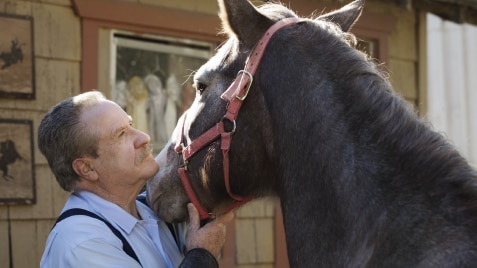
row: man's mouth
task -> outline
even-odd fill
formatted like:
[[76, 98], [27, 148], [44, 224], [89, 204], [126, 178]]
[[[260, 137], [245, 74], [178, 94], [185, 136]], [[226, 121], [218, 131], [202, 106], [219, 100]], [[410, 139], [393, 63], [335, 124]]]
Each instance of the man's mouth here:
[[152, 155], [152, 149], [153, 149], [151, 144], [146, 144], [142, 149], [138, 155], [135, 162], [137, 163], [135, 164], [140, 164], [146, 158], [150, 155]]

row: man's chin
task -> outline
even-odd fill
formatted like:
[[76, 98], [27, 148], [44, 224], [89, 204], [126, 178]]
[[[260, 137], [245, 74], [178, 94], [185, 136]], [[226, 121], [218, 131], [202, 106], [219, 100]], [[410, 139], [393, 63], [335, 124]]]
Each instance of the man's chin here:
[[144, 171], [146, 171], [152, 175], [149, 177], [153, 177], [159, 170], [159, 166], [152, 155], [148, 156], [149, 157], [144, 158], [141, 164], [141, 169]]

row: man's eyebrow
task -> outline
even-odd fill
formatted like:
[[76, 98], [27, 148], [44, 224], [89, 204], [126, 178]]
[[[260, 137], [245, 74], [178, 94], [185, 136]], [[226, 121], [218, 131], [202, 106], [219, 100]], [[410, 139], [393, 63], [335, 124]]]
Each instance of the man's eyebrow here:
[[113, 137], [113, 138], [118, 136], [121, 131], [122, 131], [126, 128], [123, 126], [116, 128], [111, 131], [111, 137]]
[[121, 126], [117, 128], [112, 130], [111, 132], [111, 136], [114, 137], [115, 137], [122, 131], [127, 127], [130, 125], [132, 125], [133, 121], [132, 117], [129, 115], [128, 114], [129, 124], [128, 126]]

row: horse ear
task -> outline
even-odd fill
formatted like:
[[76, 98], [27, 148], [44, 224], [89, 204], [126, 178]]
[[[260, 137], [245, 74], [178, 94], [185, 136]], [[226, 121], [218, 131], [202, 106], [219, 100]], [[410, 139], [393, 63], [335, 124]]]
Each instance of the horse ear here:
[[319, 20], [325, 20], [330, 21], [339, 25], [344, 32], [348, 32], [352, 27], [361, 15], [365, 0], [355, 0], [347, 5], [335, 11], [322, 15], [317, 18]]
[[[254, 5], [247, 0], [218, 0], [219, 8], [219, 15], [221, 19], [224, 32], [231, 34], [235, 34], [240, 41], [245, 43], [254, 44], [262, 34], [272, 23], [271, 21], [257, 10]], [[257, 38], [257, 33], [260, 33]]]

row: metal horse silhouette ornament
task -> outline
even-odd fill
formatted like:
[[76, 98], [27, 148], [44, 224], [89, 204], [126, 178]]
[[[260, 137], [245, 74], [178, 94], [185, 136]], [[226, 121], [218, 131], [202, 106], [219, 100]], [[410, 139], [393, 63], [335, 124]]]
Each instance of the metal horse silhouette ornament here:
[[[247, 0], [220, 0], [221, 19], [229, 38], [213, 57], [197, 71], [194, 77], [197, 94], [192, 106], [180, 120], [170, 141], [156, 158], [161, 168], [158, 173], [147, 185], [147, 201], [161, 218], [170, 222], [187, 220], [186, 204], [192, 201], [201, 208], [203, 219], [220, 214], [251, 199], [273, 195], [279, 196], [283, 212], [290, 267], [475, 267], [477, 263], [477, 173], [446, 139], [431, 129], [427, 123], [419, 119], [402, 98], [393, 93], [392, 87], [376, 65], [354, 47], [356, 40], [348, 31], [360, 16], [364, 1], [358, 0], [335, 11], [313, 18], [300, 18], [281, 4], [265, 4], [257, 9]], [[267, 35], [260, 60], [254, 60], [255, 54]], [[276, 22], [294, 21], [270, 33]]]

